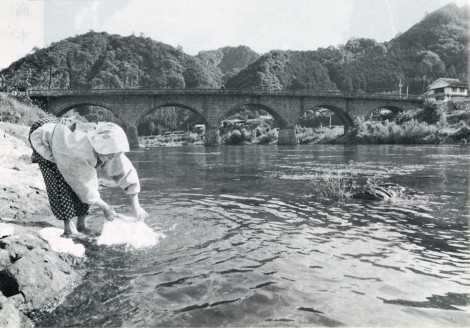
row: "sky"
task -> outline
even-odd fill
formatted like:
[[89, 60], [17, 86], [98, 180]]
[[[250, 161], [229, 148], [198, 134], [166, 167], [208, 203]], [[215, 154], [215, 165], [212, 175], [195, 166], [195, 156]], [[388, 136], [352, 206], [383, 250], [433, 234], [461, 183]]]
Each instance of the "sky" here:
[[339, 45], [354, 37], [374, 38], [379, 41], [386, 41], [403, 32], [423, 18], [428, 13], [452, 2], [458, 5], [469, 4], [469, 0], [199, 0], [0, 0], [0, 43], [2, 47], [0, 54], [0, 69], [7, 67], [14, 61], [29, 53], [35, 47], [44, 47], [57, 40], [91, 31], [105, 31], [113, 34], [145, 36], [175, 46], [182, 46], [184, 51], [193, 55], [202, 50], [208, 50], [226, 46], [246, 45], [260, 53], [275, 49], [310, 50], [331, 45]]

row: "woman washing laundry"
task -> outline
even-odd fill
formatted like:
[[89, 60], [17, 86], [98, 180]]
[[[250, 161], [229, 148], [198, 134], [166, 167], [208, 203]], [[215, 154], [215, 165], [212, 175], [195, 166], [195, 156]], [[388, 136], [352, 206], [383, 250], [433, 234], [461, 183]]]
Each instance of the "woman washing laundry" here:
[[[86, 218], [90, 206], [95, 205], [102, 209], [106, 219], [113, 220], [117, 214], [100, 196], [98, 178], [106, 180], [120, 187], [129, 197], [133, 213], [137, 219], [142, 220], [149, 216], [139, 203], [140, 184], [136, 170], [124, 153], [129, 151], [129, 146], [127, 138], [123, 130], [116, 124], [107, 122], [91, 123], [71, 123], [64, 120], [60, 121], [56, 119], [45, 119], [34, 123], [31, 127], [29, 137], [33, 152], [32, 159], [33, 163], [38, 163], [44, 179], [51, 209], [55, 217], [64, 221], [64, 237], [69, 237], [80, 232], [87, 233]], [[72, 219], [77, 216], [77, 227], [75, 228]]]

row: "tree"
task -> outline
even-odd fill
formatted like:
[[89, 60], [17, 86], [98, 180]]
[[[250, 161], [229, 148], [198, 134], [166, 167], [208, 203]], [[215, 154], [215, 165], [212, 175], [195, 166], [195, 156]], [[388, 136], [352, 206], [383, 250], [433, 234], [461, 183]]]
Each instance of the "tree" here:
[[423, 87], [423, 91], [429, 83], [433, 80], [440, 76], [442, 76], [445, 72], [445, 65], [440, 58], [439, 55], [431, 51], [424, 51], [420, 53], [421, 57], [421, 60], [418, 65], [418, 71], [421, 75], [423, 84], [422, 89]]

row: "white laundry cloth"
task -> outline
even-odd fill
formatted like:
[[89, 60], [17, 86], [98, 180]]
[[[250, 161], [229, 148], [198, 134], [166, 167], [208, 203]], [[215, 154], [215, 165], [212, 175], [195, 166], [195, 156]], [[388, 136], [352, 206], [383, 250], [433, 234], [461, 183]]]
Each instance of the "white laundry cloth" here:
[[14, 234], [15, 232], [15, 228], [13, 225], [4, 223], [0, 223], [0, 238], [6, 237]]
[[105, 222], [100, 236], [97, 241], [97, 245], [118, 245], [123, 244], [138, 249], [157, 245], [160, 240], [165, 237], [163, 233], [154, 231], [154, 230], [142, 221], [137, 221], [137, 219], [123, 215], [119, 215], [119, 218], [117, 218], [112, 221]]
[[67, 253], [77, 257], [83, 257], [85, 254], [85, 246], [79, 243], [75, 243], [72, 239], [60, 237], [63, 233], [63, 229], [52, 227], [48, 227], [40, 230], [38, 233], [41, 238], [48, 242], [50, 248], [54, 251], [62, 253]]

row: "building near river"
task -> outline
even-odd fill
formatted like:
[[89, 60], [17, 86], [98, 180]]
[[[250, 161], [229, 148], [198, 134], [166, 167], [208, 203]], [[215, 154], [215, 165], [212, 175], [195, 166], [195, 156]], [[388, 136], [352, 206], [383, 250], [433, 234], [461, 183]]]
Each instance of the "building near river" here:
[[448, 78], [439, 78], [430, 84], [427, 89], [424, 96], [428, 99], [433, 99], [437, 101], [446, 101], [454, 98], [469, 97], [469, 88], [467, 83], [463, 82], [458, 79]]

